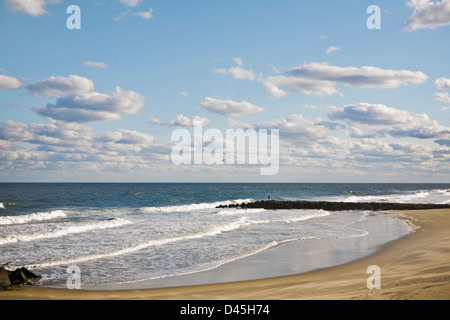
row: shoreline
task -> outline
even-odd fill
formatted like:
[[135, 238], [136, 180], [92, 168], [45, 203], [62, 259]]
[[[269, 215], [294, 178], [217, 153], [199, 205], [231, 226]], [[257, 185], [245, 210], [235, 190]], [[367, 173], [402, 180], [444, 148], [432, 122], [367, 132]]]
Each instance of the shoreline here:
[[[389, 299], [421, 299], [430, 300], [441, 299], [445, 300], [450, 299], [450, 262], [447, 257], [450, 252], [450, 209], [394, 212], [420, 228], [410, 234], [387, 244], [369, 256], [337, 266], [295, 275], [264, 279], [216, 284], [166, 288], [114, 291], [96, 291], [57, 289], [37, 287], [22, 287], [0, 292], [0, 300], [36, 300], [61, 300], [65, 299], [82, 300], [114, 300], [276, 300], [327, 299], [346, 300], [355, 299], [359, 300], [370, 299], [380, 300]], [[365, 272], [370, 265], [378, 265], [381, 270], [381, 290], [369, 290], [366, 286], [366, 281], [370, 275]]]

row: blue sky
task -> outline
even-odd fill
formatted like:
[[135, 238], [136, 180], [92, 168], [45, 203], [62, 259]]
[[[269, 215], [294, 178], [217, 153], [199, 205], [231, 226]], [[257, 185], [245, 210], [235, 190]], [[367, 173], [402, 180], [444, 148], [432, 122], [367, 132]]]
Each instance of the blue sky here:
[[[72, 181], [201, 182], [205, 181], [246, 182], [447, 182], [450, 175], [450, 66], [448, 57], [450, 29], [450, 0], [373, 1], [369, 0], [320, 1], [208, 1], [108, 0], [86, 1], [44, 0], [0, 0], [0, 181]], [[280, 173], [270, 177], [262, 177], [255, 166], [214, 165], [176, 166], [170, 160], [173, 130], [181, 127], [191, 130], [194, 117], [203, 119], [208, 127], [224, 131], [231, 128], [280, 129]], [[81, 10], [81, 30], [69, 30], [66, 25], [69, 5], [78, 5]], [[381, 10], [381, 30], [367, 29], [367, 7], [377, 5]]]

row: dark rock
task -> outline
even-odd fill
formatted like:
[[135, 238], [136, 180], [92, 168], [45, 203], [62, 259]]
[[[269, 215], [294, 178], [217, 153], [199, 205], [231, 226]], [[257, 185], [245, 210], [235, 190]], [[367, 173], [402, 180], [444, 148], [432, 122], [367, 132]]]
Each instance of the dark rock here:
[[20, 269], [25, 276], [29, 279], [36, 279], [41, 278], [41, 277], [35, 274], [26, 268], [24, 267], [20, 268]]
[[11, 282], [12, 285], [18, 285], [29, 284], [29, 281], [25, 274], [20, 270], [22, 269], [17, 269], [14, 271], [9, 271], [9, 278]]
[[244, 203], [225, 206], [221, 205], [216, 208], [259, 208], [272, 210], [283, 209], [320, 209], [328, 211], [346, 211], [361, 210], [378, 211], [401, 210], [417, 210], [440, 209], [450, 209], [450, 204], [427, 204], [405, 203], [365, 203], [343, 202], [310, 201], [257, 201], [252, 203]]
[[1, 267], [0, 268], [0, 290], [4, 290], [8, 289], [11, 285], [11, 282], [9, 278], [8, 272], [5, 268]]

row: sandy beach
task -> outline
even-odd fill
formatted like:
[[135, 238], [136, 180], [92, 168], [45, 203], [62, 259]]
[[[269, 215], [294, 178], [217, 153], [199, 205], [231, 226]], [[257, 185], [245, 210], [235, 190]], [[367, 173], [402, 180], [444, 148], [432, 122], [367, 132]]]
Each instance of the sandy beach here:
[[[128, 300], [306, 300], [329, 300], [410, 300], [445, 300], [450, 298], [450, 209], [441, 210], [422, 210], [402, 212], [404, 218], [419, 227], [414, 233], [386, 245], [379, 251], [367, 257], [342, 265], [297, 275], [250, 281], [210, 285], [144, 290], [108, 291], [93, 291], [56, 289], [32, 287], [22, 287], [0, 292], [0, 300], [8, 300], [37, 299], [41, 300], [64, 299], [109, 300], [113, 299]], [[377, 265], [380, 269], [381, 290], [370, 290], [365, 286], [370, 274], [365, 273], [370, 265]]]

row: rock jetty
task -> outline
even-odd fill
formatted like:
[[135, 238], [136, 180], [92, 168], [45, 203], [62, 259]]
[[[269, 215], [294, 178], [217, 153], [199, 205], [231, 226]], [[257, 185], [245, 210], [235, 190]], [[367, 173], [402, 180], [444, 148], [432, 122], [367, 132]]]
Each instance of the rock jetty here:
[[347, 211], [358, 210], [379, 211], [402, 210], [418, 210], [441, 209], [450, 209], [450, 204], [429, 204], [407, 203], [387, 203], [373, 202], [367, 203], [361, 202], [338, 202], [316, 201], [255, 201], [257, 202], [217, 206], [217, 208], [247, 208], [251, 209], [255, 208], [272, 210], [289, 209], [320, 209], [328, 211]]
[[0, 266], [0, 290], [7, 290], [9, 287], [17, 285], [31, 285], [30, 280], [39, 278], [41, 277], [30, 271], [26, 268], [22, 267], [12, 271], [10, 271]]

